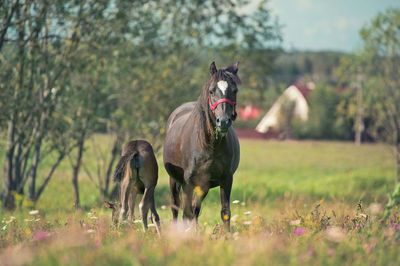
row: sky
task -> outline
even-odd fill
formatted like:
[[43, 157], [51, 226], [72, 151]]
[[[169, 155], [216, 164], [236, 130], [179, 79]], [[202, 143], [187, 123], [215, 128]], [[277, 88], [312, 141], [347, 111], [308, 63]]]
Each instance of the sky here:
[[[395, 7], [400, 8], [400, 0], [270, 0], [269, 5], [273, 15], [278, 17], [279, 22], [283, 27], [281, 31], [283, 36], [283, 41], [282, 45], [284, 49], [309, 50], [329, 50], [349, 52], [355, 51], [360, 48], [362, 43], [359, 34], [359, 30], [368, 22], [380, 12], [384, 11], [389, 7]], [[258, 0], [253, 0], [255, 5]]]

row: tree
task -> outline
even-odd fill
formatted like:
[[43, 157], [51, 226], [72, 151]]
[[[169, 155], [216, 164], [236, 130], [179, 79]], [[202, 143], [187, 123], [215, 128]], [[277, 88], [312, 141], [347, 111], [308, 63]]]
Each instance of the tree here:
[[[0, 14], [8, 14], [1, 36], [0, 80], [6, 95], [7, 106], [1, 106], [7, 125], [7, 142], [2, 196], [3, 206], [9, 209], [15, 209], [15, 194], [23, 194], [25, 185], [29, 181], [28, 202], [34, 204], [40, 197], [59, 164], [72, 148], [69, 138], [70, 135], [65, 133], [67, 126], [61, 115], [65, 111], [60, 109], [59, 103], [65, 94], [72, 61], [80, 41], [86, 34], [92, 30], [88, 18], [94, 17], [108, 3], [92, 1], [56, 1], [51, 4], [46, 1], [14, 1], [8, 12], [9, 5], [2, 5]], [[46, 156], [56, 156], [47, 176], [42, 179], [42, 183], [37, 188], [37, 176], [38, 168]]]
[[387, 9], [384, 13], [380, 13], [368, 24], [361, 29], [360, 34], [363, 41], [363, 46], [361, 51], [357, 54], [351, 56], [351, 58], [342, 60], [340, 66], [339, 77], [349, 82], [349, 80], [356, 81], [358, 76], [362, 75], [363, 83], [363, 113], [364, 121], [368, 117], [370, 122], [366, 124], [366, 130], [378, 140], [384, 141], [393, 146], [396, 164], [396, 184], [399, 180], [400, 170], [400, 59], [400, 9]]

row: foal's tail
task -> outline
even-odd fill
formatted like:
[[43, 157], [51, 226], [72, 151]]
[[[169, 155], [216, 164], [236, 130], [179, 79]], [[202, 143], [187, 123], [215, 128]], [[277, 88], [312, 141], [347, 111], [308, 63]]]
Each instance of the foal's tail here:
[[122, 156], [117, 165], [114, 174], [113, 181], [116, 182], [120, 182], [122, 179], [124, 175], [127, 165], [129, 168], [128, 163], [130, 163], [131, 170], [132, 169], [137, 169], [137, 170], [142, 167], [143, 167], [143, 163], [137, 150], [127, 152], [125, 155]]

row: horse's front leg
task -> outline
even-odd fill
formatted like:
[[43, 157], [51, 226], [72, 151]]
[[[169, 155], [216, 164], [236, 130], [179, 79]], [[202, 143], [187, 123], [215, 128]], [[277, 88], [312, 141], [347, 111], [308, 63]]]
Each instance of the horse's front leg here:
[[231, 217], [230, 204], [230, 197], [232, 185], [232, 176], [229, 177], [220, 187], [221, 208], [221, 218], [223, 222], [225, 230], [230, 231], [230, 221]]
[[193, 186], [189, 184], [186, 184], [182, 186], [183, 192], [183, 219], [185, 222], [192, 221], [194, 217], [193, 212], [192, 206], [193, 190]]
[[196, 219], [196, 224], [198, 224], [198, 219], [200, 212], [201, 208], [201, 204], [204, 199], [208, 193], [209, 189], [209, 187], [207, 186], [195, 186], [194, 191], [194, 197], [192, 205], [193, 212]]

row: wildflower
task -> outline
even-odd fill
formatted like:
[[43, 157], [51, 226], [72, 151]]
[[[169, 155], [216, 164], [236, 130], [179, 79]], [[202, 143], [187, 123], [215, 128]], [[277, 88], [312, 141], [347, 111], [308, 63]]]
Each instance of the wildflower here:
[[133, 222], [135, 223], [143, 223], [141, 222], [143, 221], [138, 219]]
[[246, 225], [251, 225], [252, 223], [252, 221], [244, 221], [243, 224]]
[[36, 222], [40, 221], [40, 218], [36, 218], [38, 219], [35, 219], [35, 223]]
[[254, 218], [253, 221], [255, 225], [260, 225], [261, 223], [261, 218], [257, 216], [257, 217]]
[[239, 238], [239, 232], [235, 232], [233, 235], [233, 239], [236, 240]]
[[161, 208], [162, 210], [166, 210], [167, 209], [166, 205], [162, 205]]
[[242, 201], [241, 206], [245, 206], [245, 202], [243, 202]]
[[341, 242], [345, 238], [345, 234], [343, 232], [339, 227], [333, 226], [331, 227], [325, 231], [325, 235], [327, 239], [333, 242], [337, 242], [337, 243]]
[[28, 214], [33, 215], [38, 215], [39, 214], [39, 210], [32, 210], [28, 212], [30, 213]]
[[238, 218], [238, 215], [234, 215], [231, 219], [232, 222], [236, 222]]
[[4, 225], [2, 228], [3, 231], [5, 231], [7, 227], [7, 225]]
[[400, 225], [399, 224], [394, 222], [393, 224], [392, 222], [392, 226], [394, 227], [395, 230], [396, 228], [396, 231], [400, 230]]
[[86, 233], [91, 234], [96, 232], [96, 231], [92, 229], [90, 229], [86, 231], [88, 232]]
[[246, 215], [251, 215], [251, 211], [247, 211], [243, 213]]
[[31, 230], [28, 228], [27, 228], [24, 230], [26, 235], [31, 235]]
[[99, 217], [93, 216], [91, 217], [90, 218], [90, 219], [95, 220], [99, 219], [97, 218]]
[[307, 232], [306, 231], [304, 228], [295, 228], [297, 229], [293, 229], [295, 230], [293, 231], [295, 235], [301, 235]]
[[149, 224], [148, 223], [148, 227], [155, 227], [157, 226], [153, 223]]
[[193, 228], [189, 227], [184, 231], [187, 232], [188, 232], [192, 230], [192, 229]]
[[150, 215], [149, 214], [148, 219], [151, 219], [153, 217]]
[[13, 216], [12, 217], [11, 215], [10, 220], [4, 222], [7, 224], [8, 224], [14, 221], [15, 220], [17, 219]]
[[237, 204], [241, 202], [239, 200], [235, 200], [231, 202], [234, 204]]
[[329, 248], [327, 252], [327, 255], [330, 256], [334, 255], [334, 249], [333, 248]]
[[378, 203], [371, 203], [369, 207], [369, 209], [372, 215], [379, 215], [382, 211], [382, 205]]
[[206, 226], [209, 224], [206, 222], [204, 222], [203, 225]]
[[301, 222], [301, 220], [299, 219], [291, 221], [290, 222], [289, 224], [292, 225], [299, 225]]
[[44, 232], [40, 230], [38, 231], [34, 234], [33, 239], [35, 241], [40, 241], [46, 238], [47, 238], [47, 234]]
[[230, 217], [228, 217], [230, 216], [225, 214], [223, 217], [223, 221], [224, 219], [225, 221], [229, 220]]

